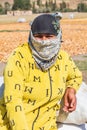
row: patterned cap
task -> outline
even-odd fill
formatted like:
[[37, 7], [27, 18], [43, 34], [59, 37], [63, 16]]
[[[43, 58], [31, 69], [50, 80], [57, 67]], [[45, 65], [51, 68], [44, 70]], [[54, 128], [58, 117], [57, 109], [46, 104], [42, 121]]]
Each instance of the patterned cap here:
[[43, 14], [35, 18], [31, 26], [31, 28], [33, 35], [36, 34], [45, 34], [56, 35], [57, 36], [60, 29], [60, 24], [58, 20], [56, 20], [56, 19], [53, 15], [49, 14]]

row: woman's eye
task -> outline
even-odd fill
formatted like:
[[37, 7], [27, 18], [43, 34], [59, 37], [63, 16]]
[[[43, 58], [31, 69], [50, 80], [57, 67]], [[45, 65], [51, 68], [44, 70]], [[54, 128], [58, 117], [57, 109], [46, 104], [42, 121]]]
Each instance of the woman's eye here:
[[48, 36], [46, 37], [51, 38], [53, 36]]
[[42, 38], [44, 36], [35, 36], [35, 38]]
[[45, 36], [48, 38], [53, 38], [53, 36]]
[[45, 37], [45, 38], [49, 39], [47, 38], [52, 38], [56, 36], [50, 35], [44, 35], [46, 36], [40, 35], [36, 35], [33, 37], [41, 39]]

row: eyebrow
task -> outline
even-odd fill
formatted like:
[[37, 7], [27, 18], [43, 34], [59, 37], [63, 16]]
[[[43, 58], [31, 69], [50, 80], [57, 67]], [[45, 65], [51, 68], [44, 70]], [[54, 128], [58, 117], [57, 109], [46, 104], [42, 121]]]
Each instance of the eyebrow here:
[[36, 34], [33, 36], [54, 36], [56, 35], [48, 34]]

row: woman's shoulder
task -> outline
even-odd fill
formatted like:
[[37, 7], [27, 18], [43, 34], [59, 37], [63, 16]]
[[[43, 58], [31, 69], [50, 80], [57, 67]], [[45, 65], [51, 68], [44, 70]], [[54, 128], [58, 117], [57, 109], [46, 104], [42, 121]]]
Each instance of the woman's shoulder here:
[[58, 56], [66, 57], [70, 57], [70, 55], [65, 51], [61, 49], [60, 50]]
[[29, 47], [28, 43], [27, 42], [20, 45], [16, 48], [15, 49], [14, 51], [18, 52], [16, 51], [22, 51], [23, 52], [24, 51], [25, 53], [25, 49], [27, 51], [28, 50], [29, 51], [30, 50]]
[[25, 59], [29, 57], [31, 57], [31, 51], [29, 46], [28, 43], [24, 43], [18, 46], [18, 47], [14, 49], [8, 58], [8, 60], [11, 59], [9, 60], [14, 59], [21, 59], [19, 60], [24, 59]]
[[19, 54], [20, 53], [23, 55], [29, 55], [31, 52], [30, 48], [28, 44], [29, 43], [24, 43], [20, 45], [12, 52], [14, 53], [15, 52]]

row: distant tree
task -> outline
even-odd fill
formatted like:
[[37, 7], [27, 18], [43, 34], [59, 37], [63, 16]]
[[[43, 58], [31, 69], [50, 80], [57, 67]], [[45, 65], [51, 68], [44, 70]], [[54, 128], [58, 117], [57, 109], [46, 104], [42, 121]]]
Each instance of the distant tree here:
[[42, 1], [41, 0], [37, 0], [37, 4], [40, 8], [42, 4]]
[[1, 14], [5, 13], [3, 12], [3, 8], [1, 4], [0, 5], [0, 14]]
[[34, 14], [36, 11], [35, 5], [35, 1], [33, 1], [32, 10]]
[[52, 7], [52, 9], [54, 12], [57, 8], [56, 0], [55, 0]]
[[10, 9], [11, 5], [7, 2], [5, 2], [4, 5], [5, 14], [7, 14], [7, 11], [12, 10]]
[[49, 4], [50, 11], [54, 10], [53, 9], [53, 0], [49, 0], [48, 4]]
[[19, 10], [17, 9], [22, 10], [30, 10], [32, 5], [31, 6], [31, 1], [29, 0], [14, 0], [14, 4], [13, 5], [12, 10]]
[[14, 4], [13, 5], [12, 10], [22, 9], [24, 5], [23, 4], [23, 0], [14, 0]]
[[1, 4], [0, 5], [0, 12], [1, 12], [3, 8]]
[[50, 7], [49, 6], [48, 1], [46, 0], [45, 5], [46, 8]]
[[63, 0], [62, 3], [60, 5], [60, 10], [63, 11], [64, 11], [66, 7], [66, 4]]
[[87, 5], [83, 3], [79, 3], [77, 7], [77, 11], [80, 12], [87, 12]]
[[52, 7], [53, 1], [54, 0], [49, 0], [49, 6]]
[[30, 10], [31, 8], [31, 4], [30, 0], [22, 0], [23, 5], [22, 9], [25, 10]]

